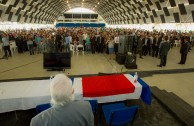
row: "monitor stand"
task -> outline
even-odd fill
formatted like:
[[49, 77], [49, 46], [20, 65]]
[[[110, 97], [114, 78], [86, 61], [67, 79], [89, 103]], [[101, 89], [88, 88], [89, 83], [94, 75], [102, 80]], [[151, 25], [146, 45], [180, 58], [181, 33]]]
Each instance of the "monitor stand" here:
[[61, 71], [65, 72], [65, 69], [64, 68], [58, 69], [60, 68], [56, 69], [58, 68], [54, 68], [52, 69], [47, 69], [47, 71]]

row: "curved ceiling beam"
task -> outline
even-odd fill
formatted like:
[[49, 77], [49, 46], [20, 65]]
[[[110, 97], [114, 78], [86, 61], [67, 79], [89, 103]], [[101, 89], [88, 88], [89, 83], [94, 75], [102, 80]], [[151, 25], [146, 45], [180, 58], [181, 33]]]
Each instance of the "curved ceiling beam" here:
[[[58, 16], [65, 11], [74, 8], [83, 6], [84, 7], [93, 10], [99, 14], [109, 24], [119, 24], [126, 23], [124, 24], [135, 23], [160, 23], [175, 22], [179, 23], [186, 22], [193, 22], [194, 18], [192, 15], [194, 15], [194, 3], [189, 0], [188, 1], [182, 0], [177, 0], [179, 1], [173, 0], [169, 1], [169, 0], [115, 0], [2, 0], [0, 7], [0, 14], [1, 20], [6, 21], [22, 22], [33, 23], [53, 23]], [[183, 8], [180, 10], [181, 6]]]

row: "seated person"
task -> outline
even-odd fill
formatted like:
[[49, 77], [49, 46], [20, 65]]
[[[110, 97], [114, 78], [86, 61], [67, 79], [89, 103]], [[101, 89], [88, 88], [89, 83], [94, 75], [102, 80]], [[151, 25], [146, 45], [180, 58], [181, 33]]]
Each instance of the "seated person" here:
[[30, 126], [94, 126], [94, 119], [91, 107], [89, 102], [85, 101], [73, 101], [74, 91], [72, 87], [72, 82], [68, 77], [63, 74], [57, 74], [52, 80], [50, 85], [51, 101], [53, 105], [52, 107], [44, 111], [32, 118]]

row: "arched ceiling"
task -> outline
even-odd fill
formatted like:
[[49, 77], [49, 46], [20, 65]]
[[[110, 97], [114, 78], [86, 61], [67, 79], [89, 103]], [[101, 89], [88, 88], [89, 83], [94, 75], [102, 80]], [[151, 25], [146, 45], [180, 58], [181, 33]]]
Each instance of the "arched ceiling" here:
[[111, 24], [124, 24], [147, 23], [157, 23], [178, 22], [193, 22], [194, 14], [194, 0], [0, 0], [1, 4], [0, 5], [0, 13], [1, 21], [27, 22], [28, 23], [53, 23], [58, 16], [62, 13], [70, 9], [70, 8], [83, 7], [96, 11], [100, 15], [102, 16], [106, 23]]

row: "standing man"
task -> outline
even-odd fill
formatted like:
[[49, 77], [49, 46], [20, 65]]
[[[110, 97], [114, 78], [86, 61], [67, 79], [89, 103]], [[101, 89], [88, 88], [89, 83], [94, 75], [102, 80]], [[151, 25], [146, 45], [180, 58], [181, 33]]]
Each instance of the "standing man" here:
[[143, 59], [142, 55], [143, 41], [144, 36], [141, 34], [139, 39], [138, 40], [137, 49], [139, 54], [139, 58]]
[[62, 46], [61, 42], [62, 38], [60, 32], [58, 32], [56, 36], [55, 42], [56, 48], [56, 52], [62, 52], [62, 49], [61, 44]]
[[114, 50], [116, 55], [118, 52], [118, 48], [119, 40], [119, 36], [117, 32], [116, 35], [114, 39], [114, 44], [115, 42], [114, 46]]
[[8, 58], [7, 50], [9, 52], [9, 56], [12, 56], [11, 53], [9, 42], [9, 38], [7, 34], [3, 34], [2, 43], [3, 43], [3, 47], [5, 55], [4, 54], [3, 58]]
[[159, 38], [158, 34], [156, 34], [153, 40], [152, 49], [152, 57], [158, 57], [159, 47], [162, 40], [163, 39]]
[[92, 54], [95, 54], [96, 49], [96, 45], [95, 36], [96, 35], [92, 34], [91, 38], [90, 42], [91, 40], [91, 46]]
[[155, 57], [157, 58], [159, 54], [159, 52], [160, 46], [162, 42], [163, 34], [159, 35], [161, 36], [157, 36], [159, 37], [158, 40], [156, 47], [156, 52]]
[[70, 52], [70, 43], [71, 39], [70, 41], [71, 36], [70, 38], [69, 33], [67, 33], [67, 37], [66, 35], [64, 45], [64, 50], [66, 53]]
[[147, 34], [143, 40], [144, 45], [142, 51], [144, 56], [145, 56], [149, 53], [150, 56], [151, 54], [151, 42], [149, 37], [148, 36]]
[[181, 61], [177, 64], [185, 64], [187, 57], [187, 55], [190, 49], [190, 46], [189, 37], [185, 37], [184, 39], [184, 43], [182, 45], [180, 50], [181, 56]]
[[23, 53], [23, 47], [22, 40], [22, 36], [19, 34], [18, 33], [15, 41], [18, 48], [18, 53]]
[[165, 42], [161, 43], [160, 51], [159, 49], [160, 59], [160, 65], [156, 65], [159, 67], [166, 66], [167, 57], [168, 51], [169, 51], [171, 46], [169, 42], [168, 41], [168, 36], [166, 36], [164, 37], [164, 41]]
[[133, 54], [136, 54], [137, 50], [138, 41], [138, 37], [136, 33], [132, 34], [134, 35], [133, 38], [132, 51]]
[[97, 38], [98, 48], [98, 53], [103, 53], [104, 45], [104, 37], [102, 37], [102, 33], [99, 34], [101, 35]]

